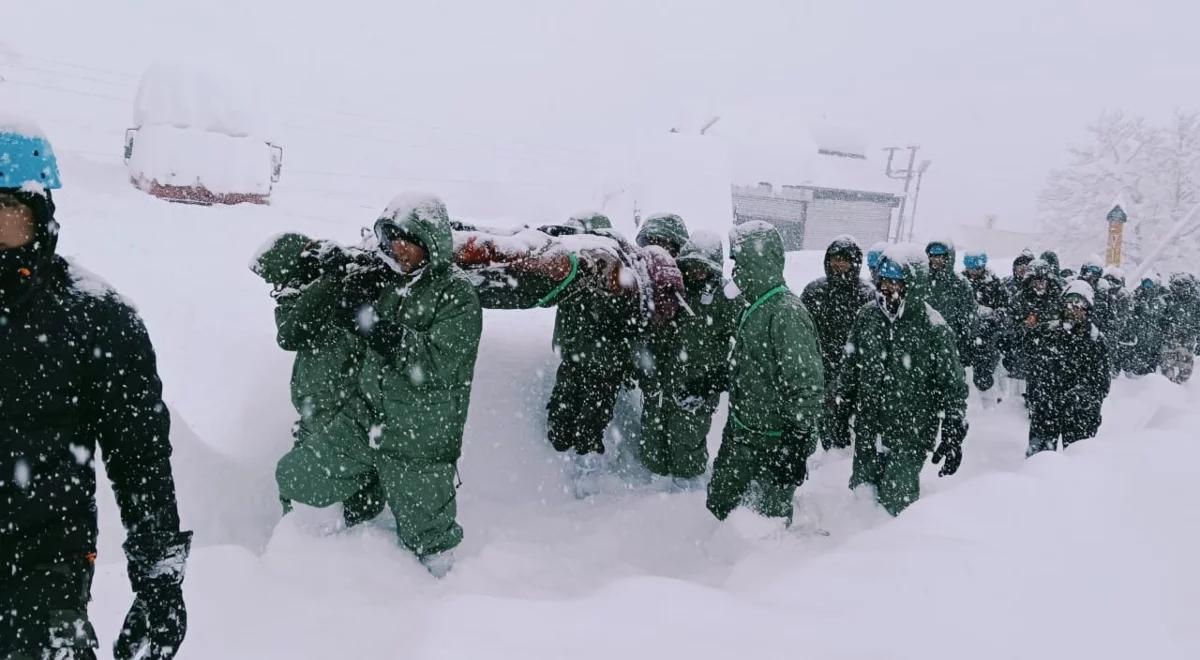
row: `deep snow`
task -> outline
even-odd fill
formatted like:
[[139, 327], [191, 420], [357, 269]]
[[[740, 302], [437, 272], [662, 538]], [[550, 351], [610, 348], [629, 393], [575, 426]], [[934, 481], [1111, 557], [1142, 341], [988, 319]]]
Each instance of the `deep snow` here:
[[[439, 583], [396, 545], [384, 517], [364, 529], [336, 532], [337, 511], [302, 510], [280, 523], [271, 474], [274, 461], [290, 443], [289, 356], [275, 347], [270, 297], [245, 263], [268, 236], [291, 229], [353, 243], [395, 193], [415, 187], [444, 192], [417, 182], [285, 172], [270, 207], [207, 208], [170, 205], [131, 188], [118, 149], [132, 91], [98, 83], [69, 98], [51, 89], [0, 87], [0, 104], [20, 105], [40, 118], [61, 156], [64, 189], [57, 194], [63, 251], [108, 280], [140, 309], [157, 347], [167, 402], [173, 411], [176, 477], [184, 522], [197, 533], [186, 586], [191, 626], [180, 658], [733, 658], [1165, 658], [1200, 658], [1200, 631], [1193, 623], [1200, 583], [1193, 558], [1200, 536], [1192, 485], [1200, 459], [1200, 386], [1175, 387], [1158, 376], [1115, 383], [1101, 436], [1064, 452], [1023, 460], [1025, 421], [1014, 401], [983, 411], [973, 401], [963, 468], [949, 480], [925, 472], [925, 497], [895, 521], [846, 486], [850, 463], [846, 452], [819, 453], [811, 460], [812, 478], [799, 492], [796, 530], [784, 533], [743, 512], [721, 526], [703, 508], [703, 493], [666, 494], [616, 451], [606, 494], [580, 502], [569, 493], [566, 464], [543, 441], [544, 409], [556, 361], [550, 349], [550, 312], [488, 312], [461, 464], [460, 514], [467, 535], [456, 571]], [[549, 214], [602, 202], [608, 161], [600, 161], [585, 185], [554, 190], [548, 202], [532, 205], [517, 192], [484, 182], [450, 184], [450, 213], [506, 224], [514, 214], [483, 215], [491, 204]], [[106, 653], [130, 599], [119, 545], [122, 536], [110, 492], [102, 492], [100, 562], [92, 611]], [[350, 173], [391, 171], [391, 144], [358, 152], [360, 169], [346, 167], [341, 137], [292, 132], [288, 155]], [[791, 254], [788, 277], [795, 290], [821, 273], [819, 253]], [[100, 71], [75, 70], [75, 77], [17, 78], [59, 86], [80, 84], [79, 75], [120, 81]], [[636, 397], [622, 401], [620, 417], [631, 419]], [[721, 411], [709, 439], [714, 449], [725, 417]], [[346, 126], [342, 131], [369, 135], [370, 128]]]

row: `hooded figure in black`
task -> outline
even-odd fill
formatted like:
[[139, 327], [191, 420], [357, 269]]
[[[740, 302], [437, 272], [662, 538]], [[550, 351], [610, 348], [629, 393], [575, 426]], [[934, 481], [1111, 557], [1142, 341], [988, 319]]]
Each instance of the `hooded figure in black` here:
[[[50, 191], [27, 185], [21, 188], [0, 188], [0, 360], [4, 376], [0, 381], [0, 571], [0, 658], [94, 658], [96, 639], [86, 613], [96, 556], [96, 450], [100, 449], [127, 534], [124, 546], [135, 600], [113, 649], [115, 658], [172, 658], [184, 637], [187, 619], [180, 589], [192, 533], [181, 532], [170, 460], [169, 413], [163, 402], [154, 351], [138, 314], [115, 293], [55, 254], [57, 227]], [[10, 157], [28, 141], [0, 133], [0, 156]]]
[[1165, 320], [1167, 316], [1167, 304], [1166, 293], [1158, 276], [1148, 275], [1143, 278], [1133, 296], [1133, 307], [1127, 328], [1127, 340], [1123, 346], [1122, 368], [1128, 375], [1139, 376], [1155, 373], [1159, 368], [1166, 336]]
[[[827, 399], [832, 396], [839, 368], [846, 356], [846, 342], [859, 309], [874, 300], [874, 288], [860, 277], [863, 257], [861, 249], [851, 236], [843, 236], [835, 239], [828, 247], [824, 259], [825, 277], [812, 282], [803, 291], [801, 299], [816, 327], [826, 381]], [[833, 447], [848, 447], [850, 443], [849, 429], [838, 423], [835, 416], [828, 415], [822, 420], [821, 445], [827, 450]], [[832, 409], [827, 401], [826, 409]]]
[[1094, 297], [1091, 286], [1081, 280], [1073, 280], [1063, 295], [1058, 318], [1039, 324], [1028, 333], [1029, 374], [1027, 396], [1031, 417], [1027, 457], [1042, 451], [1056, 449], [1061, 436], [1063, 449], [1072, 443], [1095, 436], [1101, 424], [1101, 407], [1110, 387], [1110, 365], [1107, 346], [1102, 333], [1091, 321]]
[[1178, 272], [1170, 276], [1165, 298], [1165, 315], [1163, 320], [1164, 336], [1164, 348], [1160, 365], [1162, 373], [1174, 383], [1183, 383], [1189, 380], [1194, 368], [1195, 357], [1200, 341], [1200, 285], [1194, 276], [1188, 273]]
[[1061, 303], [1062, 283], [1051, 265], [1039, 258], [1030, 263], [1017, 294], [1012, 300], [1009, 308], [1008, 331], [1010, 357], [1005, 365], [1010, 377], [1027, 380], [1029, 356], [1031, 351], [1030, 334], [1040, 324], [1058, 319]]

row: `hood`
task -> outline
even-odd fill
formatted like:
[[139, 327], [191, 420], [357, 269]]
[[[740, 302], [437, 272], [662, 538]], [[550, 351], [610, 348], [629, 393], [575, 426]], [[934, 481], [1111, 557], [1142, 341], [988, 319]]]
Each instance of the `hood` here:
[[704, 230], [695, 232], [683, 246], [679, 255], [675, 260], [681, 267], [689, 262], [702, 264], [719, 276], [723, 273], [724, 261], [724, 250], [719, 235]]
[[251, 270], [269, 284], [283, 286], [293, 282], [307, 282], [302, 256], [305, 250], [313, 241], [309, 236], [299, 233], [288, 232], [270, 239], [251, 264]]
[[763, 221], [751, 221], [735, 226], [730, 233], [730, 253], [735, 262], [732, 279], [751, 302], [777, 286], [785, 284], [783, 273], [785, 258], [783, 242], [778, 230], [772, 225]]
[[653, 242], [663, 246], [672, 254], [678, 254], [689, 238], [689, 233], [683, 220], [680, 216], [673, 214], [660, 214], [651, 216], [644, 222], [635, 239], [638, 246], [645, 247]]
[[1036, 256], [1030, 249], [1026, 248], [1013, 260], [1013, 271], [1015, 272], [1018, 267], [1028, 264], [1035, 260]]
[[1061, 266], [1059, 258], [1056, 252], [1050, 250], [1046, 250], [1040, 255], [1039, 259], [1049, 264], [1055, 273], [1057, 273], [1061, 270]]
[[1045, 278], [1049, 284], [1046, 295], [1055, 296], [1063, 290], [1063, 282], [1051, 265], [1039, 258], [1030, 263], [1024, 278], [1021, 282], [1021, 290], [1032, 291], [1032, 282], [1039, 277]]
[[[834, 239], [827, 248], [823, 263], [826, 276], [829, 281], [843, 280], [857, 284], [859, 280], [862, 266], [863, 256], [862, 250], [853, 237], [844, 234]], [[846, 257], [852, 263], [851, 268], [846, 277], [838, 278], [830, 267], [830, 262], [833, 257], [839, 255]]]
[[[429, 268], [435, 272], [448, 269], [452, 265], [453, 251], [453, 238], [449, 217], [444, 203], [433, 195], [408, 193], [395, 197], [377, 220], [377, 224], [384, 222], [392, 224], [426, 249]], [[391, 257], [384, 251], [384, 258], [390, 261]]]
[[1169, 277], [1168, 288], [1172, 295], [1179, 297], [1188, 298], [1195, 297], [1198, 293], [1196, 280], [1191, 274], [1183, 272], [1178, 272], [1173, 274]]
[[22, 189], [0, 188], [0, 192], [13, 196], [32, 211], [34, 226], [34, 240], [26, 246], [0, 251], [0, 305], [15, 306], [24, 299], [40, 284], [55, 254], [59, 228], [55, 216], [55, 206], [49, 189], [33, 190], [27, 187]]
[[599, 230], [611, 230], [613, 226], [610, 219], [602, 213], [595, 211], [584, 211], [571, 216], [568, 221], [567, 225], [579, 228], [586, 233], [594, 233]]

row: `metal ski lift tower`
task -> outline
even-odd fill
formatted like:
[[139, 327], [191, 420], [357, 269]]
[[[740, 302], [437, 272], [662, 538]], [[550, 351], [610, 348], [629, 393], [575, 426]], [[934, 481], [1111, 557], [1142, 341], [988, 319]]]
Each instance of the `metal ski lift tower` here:
[[[886, 175], [890, 178], [898, 180], [904, 180], [904, 191], [900, 201], [895, 232], [889, 236], [889, 242], [899, 242], [904, 236], [904, 215], [910, 187], [914, 176], [917, 173], [914, 168], [919, 145], [912, 145], [905, 147], [888, 147], [883, 150], [889, 153], [886, 168]], [[893, 170], [893, 163], [896, 152], [906, 148], [909, 152], [908, 164], [906, 168], [901, 170]]]

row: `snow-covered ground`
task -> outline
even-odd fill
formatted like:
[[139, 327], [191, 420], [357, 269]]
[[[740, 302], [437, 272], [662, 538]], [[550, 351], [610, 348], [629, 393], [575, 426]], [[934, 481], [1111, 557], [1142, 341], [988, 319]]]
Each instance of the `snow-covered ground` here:
[[[610, 172], [599, 162], [577, 188], [559, 186], [541, 202], [529, 202], [530, 187], [505, 188], [483, 179], [427, 185], [391, 174], [396, 137], [373, 143], [360, 137], [384, 130], [363, 117], [347, 120], [339, 135], [298, 131], [302, 107], [283, 123], [289, 160], [270, 207], [204, 208], [167, 204], [131, 188], [119, 151], [136, 81], [82, 50], [56, 54], [75, 68], [27, 56], [0, 86], [0, 100], [38, 116], [60, 152], [65, 187], [58, 195], [62, 251], [110, 281], [141, 310], [158, 351], [166, 401], [173, 411], [176, 477], [184, 522], [197, 533], [186, 588], [191, 627], [180, 658], [783, 658], [1200, 658], [1200, 573], [1194, 562], [1200, 531], [1193, 487], [1200, 459], [1200, 384], [1177, 388], [1158, 376], [1116, 382], [1100, 437], [1064, 452], [1024, 459], [1026, 422], [1015, 400], [986, 411], [973, 402], [963, 468], [949, 480], [926, 471], [923, 499], [895, 520], [847, 489], [849, 454], [819, 452], [810, 463], [812, 478], [799, 492], [796, 529], [783, 533], [742, 512], [720, 525], [704, 509], [703, 493], [663, 493], [617, 450], [606, 494], [578, 502], [567, 489], [566, 465], [544, 440], [544, 408], [554, 371], [550, 312], [487, 312], [461, 467], [460, 514], [467, 535], [454, 573], [438, 582], [395, 544], [386, 516], [359, 530], [337, 532], [337, 511], [301, 510], [281, 522], [272, 479], [273, 461], [290, 445], [289, 355], [275, 347], [271, 298], [246, 265], [264, 239], [286, 229], [352, 242], [399, 188], [419, 186], [448, 196], [452, 211], [484, 219], [494, 203], [499, 221], [517, 215], [506, 208], [558, 213], [561, 200], [578, 198], [575, 208], [601, 205]], [[92, 613], [106, 652], [130, 601], [119, 545], [122, 537], [111, 493], [101, 496], [101, 549]], [[796, 290], [821, 273], [819, 253], [792, 254], [788, 275]], [[636, 397], [623, 400], [614, 436], [633, 433]], [[0, 66], [29, 52], [0, 46]], [[714, 451], [725, 416], [721, 410], [709, 438]], [[460, 161], [473, 161], [471, 148], [459, 144]], [[383, 171], [379, 178], [334, 175]], [[402, 164], [420, 175], [420, 160]]]
[[[1015, 402], [987, 412], [973, 404], [966, 458], [958, 476], [941, 480], [927, 470], [925, 497], [896, 521], [846, 488], [850, 460], [846, 452], [818, 453], [799, 497], [797, 530], [781, 534], [748, 514], [719, 526], [704, 509], [703, 493], [663, 494], [618, 451], [607, 494], [581, 502], [568, 493], [565, 464], [545, 443], [543, 408], [553, 377], [552, 315], [544, 311], [488, 312], [462, 461], [461, 519], [468, 532], [456, 571], [439, 583], [394, 543], [386, 515], [364, 529], [333, 533], [337, 512], [304, 510], [280, 523], [271, 475], [274, 460], [289, 445], [288, 356], [274, 346], [268, 291], [245, 267], [261, 240], [288, 227], [351, 241], [376, 212], [347, 205], [342, 213], [300, 214], [304, 191], [287, 191], [273, 207], [203, 208], [171, 205], [138, 193], [124, 182], [120, 165], [66, 156], [63, 169], [69, 185], [59, 194], [64, 251], [104, 275], [138, 305], [158, 346], [168, 402], [175, 414], [176, 470], [185, 522], [198, 532], [187, 584], [191, 626], [183, 657], [544, 658], [727, 657], [740, 652], [762, 657], [901, 658], [1198, 657], [1200, 637], [1192, 623], [1200, 586], [1192, 555], [1200, 543], [1200, 516], [1189, 497], [1200, 454], [1200, 387], [1179, 388], [1158, 377], [1117, 381], [1101, 436], [1065, 452], [1023, 460], [1025, 421]], [[121, 536], [112, 501], [104, 499], [101, 563], [92, 613], [102, 634], [113, 635], [129, 598], [119, 549]], [[820, 273], [819, 253], [792, 254], [788, 278], [796, 289]], [[622, 405], [627, 420], [637, 405], [632, 398]], [[709, 438], [715, 450], [723, 411]]]

